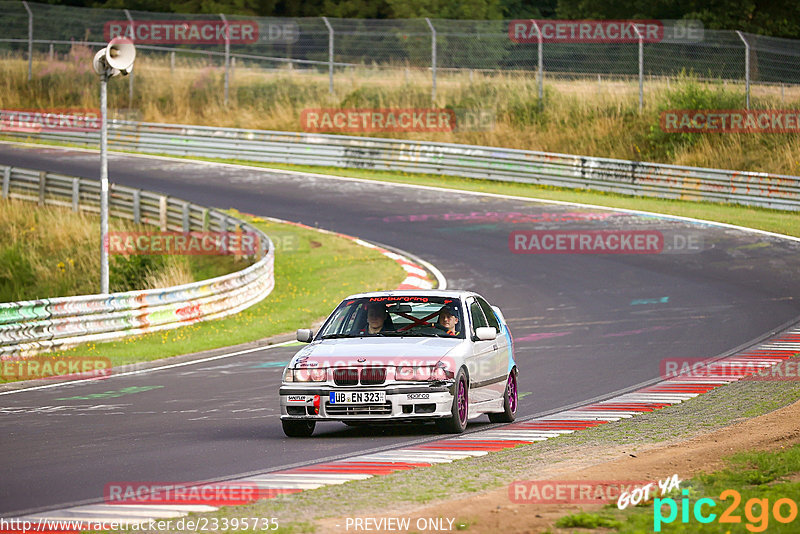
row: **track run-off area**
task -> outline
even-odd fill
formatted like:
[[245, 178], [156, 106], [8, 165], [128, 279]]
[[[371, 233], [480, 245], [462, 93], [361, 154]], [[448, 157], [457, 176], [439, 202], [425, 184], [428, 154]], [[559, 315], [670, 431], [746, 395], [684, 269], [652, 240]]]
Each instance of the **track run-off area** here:
[[[519, 370], [520, 420], [635, 389], [659, 378], [664, 359], [711, 358], [749, 345], [800, 317], [800, 241], [707, 223], [609, 209], [264, 169], [113, 153], [109, 158], [111, 182], [172, 195], [200, 204], [298, 222], [402, 249], [435, 265], [448, 280], [448, 288], [476, 290], [502, 309], [513, 332]], [[100, 381], [73, 383], [0, 395], [1, 451], [0, 517], [11, 517], [102, 500], [105, 485], [121, 481], [197, 481], [230, 479], [414, 445], [442, 438], [427, 426], [352, 428], [336, 423], [318, 425], [313, 439], [288, 439], [281, 430], [277, 393], [282, 368], [298, 347], [274, 346], [194, 363], [116, 376]], [[517, 241], [513, 235], [577, 232], [659, 232], [664, 244], [658, 253], [626, 254], [592, 253], [523, 253], [531, 239]], [[0, 160], [5, 164], [97, 179], [100, 173], [96, 152], [71, 149], [20, 146], [0, 143]], [[473, 421], [467, 432], [479, 432], [491, 426], [485, 416]]]

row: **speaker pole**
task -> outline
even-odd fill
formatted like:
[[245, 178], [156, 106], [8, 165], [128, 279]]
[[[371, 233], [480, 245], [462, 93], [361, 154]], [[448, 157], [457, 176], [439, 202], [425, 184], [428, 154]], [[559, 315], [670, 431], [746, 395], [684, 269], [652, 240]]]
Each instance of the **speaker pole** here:
[[107, 83], [108, 77], [107, 73], [103, 73], [100, 77], [101, 130], [100, 148], [101, 162], [101, 190], [100, 201], [101, 223], [101, 294], [109, 294], [108, 234], [108, 195], [109, 191], [107, 149]]
[[109, 264], [108, 260], [109, 246], [108, 240], [109, 192], [107, 146], [108, 140], [107, 117], [107, 83], [109, 78], [122, 74], [126, 75], [131, 73], [136, 53], [135, 47], [130, 39], [117, 37], [111, 40], [107, 46], [96, 53], [92, 61], [92, 67], [100, 79], [101, 134], [100, 139], [101, 173], [100, 209], [101, 215], [101, 266], [100, 273], [102, 294], [109, 294]]

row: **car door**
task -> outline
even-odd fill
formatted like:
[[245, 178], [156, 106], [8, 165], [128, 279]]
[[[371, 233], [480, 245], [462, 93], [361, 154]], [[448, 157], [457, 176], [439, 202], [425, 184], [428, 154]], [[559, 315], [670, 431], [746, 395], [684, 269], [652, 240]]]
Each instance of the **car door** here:
[[477, 328], [490, 326], [488, 321], [479, 303], [473, 296], [467, 300], [467, 308], [470, 315], [470, 330], [468, 334], [472, 340], [473, 347], [471, 361], [467, 364], [470, 372], [470, 388], [471, 402], [476, 403], [488, 401], [497, 397], [493, 387], [496, 372], [494, 362], [498, 348], [497, 340], [477, 340], [475, 333]]
[[493, 390], [495, 396], [502, 396], [505, 389], [507, 375], [513, 364], [512, 349], [511, 344], [510, 335], [502, 320], [494, 311], [493, 307], [484, 299], [480, 297], [476, 297], [476, 301], [480, 306], [489, 325], [494, 328], [498, 333], [494, 346], [494, 350], [490, 361], [491, 377], [498, 381], [486, 387]]

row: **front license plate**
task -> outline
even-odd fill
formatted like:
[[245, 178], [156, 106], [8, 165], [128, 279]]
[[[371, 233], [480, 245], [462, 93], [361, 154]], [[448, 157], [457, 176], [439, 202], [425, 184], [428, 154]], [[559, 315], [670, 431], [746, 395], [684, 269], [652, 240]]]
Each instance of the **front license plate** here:
[[348, 391], [346, 392], [330, 392], [329, 403], [332, 404], [381, 404], [386, 402], [386, 393], [383, 391]]

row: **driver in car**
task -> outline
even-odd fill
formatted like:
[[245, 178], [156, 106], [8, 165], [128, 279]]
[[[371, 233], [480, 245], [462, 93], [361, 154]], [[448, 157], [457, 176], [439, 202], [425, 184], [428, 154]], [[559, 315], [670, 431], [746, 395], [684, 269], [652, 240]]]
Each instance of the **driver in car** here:
[[456, 336], [460, 334], [457, 328], [459, 320], [457, 312], [451, 307], [446, 305], [441, 308], [439, 312], [439, 319], [435, 325], [435, 327], [439, 332], [443, 331], [446, 335]]
[[367, 325], [359, 333], [362, 335], [374, 335], [385, 332], [389, 330], [387, 323], [388, 313], [384, 304], [380, 303], [370, 303], [367, 308]]

